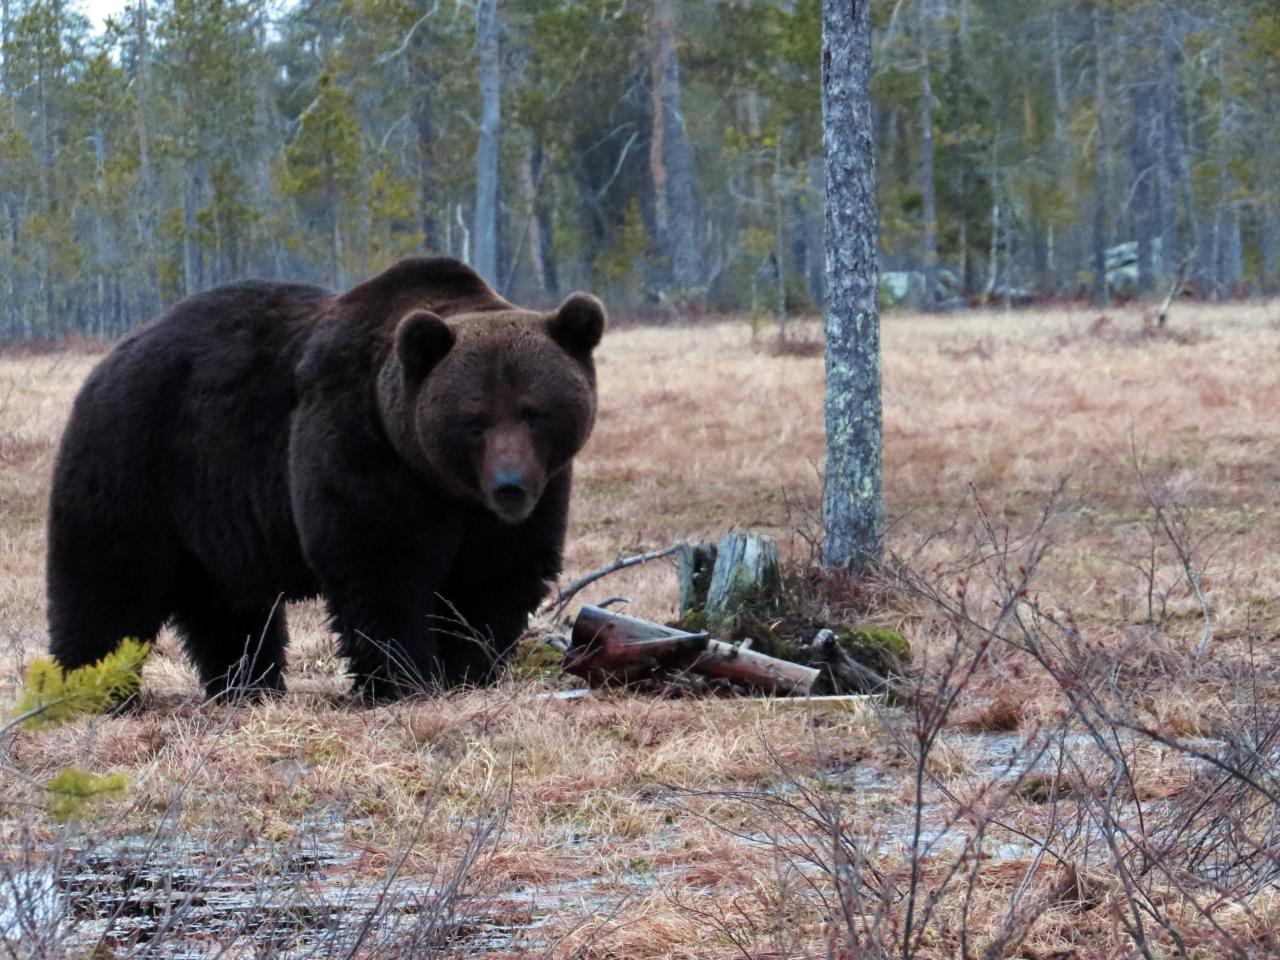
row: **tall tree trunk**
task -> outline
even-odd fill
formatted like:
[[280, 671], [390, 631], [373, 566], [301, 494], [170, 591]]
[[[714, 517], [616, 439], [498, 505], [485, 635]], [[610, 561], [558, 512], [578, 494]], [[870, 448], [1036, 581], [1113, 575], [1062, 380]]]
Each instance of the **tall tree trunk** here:
[[1231, 296], [1233, 287], [1242, 279], [1243, 271], [1239, 215], [1232, 198], [1233, 180], [1229, 166], [1229, 148], [1233, 135], [1230, 120], [1230, 104], [1224, 52], [1220, 45], [1218, 58], [1219, 102], [1218, 107], [1216, 157], [1218, 180], [1218, 193], [1213, 238], [1214, 299], [1220, 301]]
[[476, 164], [475, 241], [475, 268], [486, 280], [497, 283], [497, 208], [500, 117], [500, 75], [501, 71], [499, 39], [500, 26], [497, 9], [497, 0], [477, 0], [477, 42], [479, 61], [479, 79], [482, 104]]
[[1260, 284], [1262, 292], [1268, 295], [1276, 293], [1280, 288], [1280, 240], [1280, 213], [1274, 198], [1268, 198], [1259, 209], [1260, 231]]
[[344, 267], [345, 255], [343, 237], [341, 228], [340, 199], [336, 181], [336, 173], [331, 162], [326, 168], [326, 204], [330, 217], [330, 282], [336, 290], [343, 290], [347, 286]]
[[669, 263], [669, 278], [678, 290], [687, 292], [696, 289], [703, 279], [697, 238], [693, 157], [683, 115], [679, 65], [676, 49], [676, 25], [673, 0], [654, 0], [651, 28], [651, 71], [653, 130], [650, 155], [654, 194], [655, 225], [660, 249]]
[[[95, 315], [92, 319], [94, 335], [101, 339], [105, 337], [108, 316], [106, 263], [108, 258], [104, 213], [99, 209], [93, 219], [95, 255], [95, 280], [96, 292]], [[98, 205], [105, 205], [106, 193], [106, 183], [105, 179], [106, 159], [105, 125], [103, 116], [100, 111], [95, 117], [95, 131], [93, 139], [95, 154], [95, 175]]]
[[[1178, 11], [1167, 2], [1161, 6], [1161, 65], [1163, 75], [1161, 85], [1161, 111], [1165, 136], [1164, 153], [1168, 160], [1172, 184], [1176, 183], [1183, 195], [1185, 230], [1185, 237], [1179, 259], [1185, 261], [1187, 274], [1195, 280], [1202, 276], [1201, 264], [1204, 254], [1202, 247], [1202, 232], [1191, 169], [1187, 128], [1180, 105], [1180, 82], [1178, 76], [1181, 54], [1175, 34], [1174, 17]], [[1166, 251], [1166, 256], [1174, 269], [1178, 269], [1171, 251]]]
[[149, 312], [155, 308], [159, 294], [159, 274], [155, 236], [155, 188], [150, 156], [150, 139], [148, 125], [150, 105], [149, 68], [149, 34], [147, 0], [138, 0], [135, 10], [135, 24], [138, 62], [136, 80], [136, 121], [139, 153], [138, 194], [139, 230], [142, 244], [146, 277], [144, 296], [144, 310]]
[[[1260, 285], [1263, 294], [1273, 294], [1280, 291], [1280, 197], [1273, 188], [1264, 194], [1258, 208], [1258, 216], [1260, 224]], [[1280, 156], [1280, 116], [1276, 106], [1280, 98], [1273, 87], [1266, 91], [1262, 113], [1263, 129], [1269, 131], [1268, 143], [1263, 147], [1265, 157], [1270, 157], [1271, 170], [1280, 172], [1276, 158]]]
[[552, 200], [548, 198], [548, 190], [540, 188], [544, 178], [544, 167], [546, 160], [540, 135], [535, 135], [531, 147], [531, 170], [535, 183], [540, 185], [535, 206], [538, 225], [538, 236], [541, 246], [541, 259], [543, 271], [542, 286], [548, 297], [557, 298], [560, 294], [560, 281], [554, 254], [554, 241]]
[[538, 135], [531, 134], [526, 152], [520, 167], [520, 184], [524, 202], [527, 227], [527, 240], [530, 264], [533, 274], [534, 289], [544, 297], [551, 293], [548, 282], [549, 276], [547, 258], [549, 251], [549, 238], [544, 236], [544, 226], [540, 194], [542, 174], [542, 155]]
[[779, 135], [775, 146], [774, 169], [772, 181], [774, 205], [774, 251], [776, 290], [775, 305], [775, 317], [781, 339], [785, 339], [787, 320], [786, 275], [786, 245], [784, 203], [784, 189], [782, 167], [782, 139]]
[[825, 228], [825, 218], [822, 207], [822, 199], [825, 195], [825, 166], [822, 157], [814, 157], [807, 162], [809, 187], [807, 191], [805, 224], [808, 253], [808, 290], [815, 303], [822, 304], [825, 299], [825, 262], [823, 236]]
[[826, 388], [825, 414], [827, 450], [824, 498], [824, 563], [831, 568], [861, 568], [876, 562], [882, 554], [884, 530], [880, 344], [878, 306], [878, 212], [876, 198], [874, 129], [869, 90], [871, 63], [870, 0], [823, 0], [823, 54], [822, 75], [823, 123], [826, 164]]
[[1096, 4], [1092, 14], [1093, 42], [1096, 60], [1095, 73], [1095, 109], [1097, 116], [1095, 160], [1094, 209], [1093, 215], [1094, 305], [1103, 308], [1109, 304], [1109, 289], [1107, 277], [1107, 256], [1108, 158], [1106, 114], [1108, 105], [1106, 40], [1102, 20], [1102, 8]]
[[0, 0], [0, 88], [7, 92], [9, 88], [8, 79], [11, 18], [10, 0]]
[[439, 134], [432, 95], [439, 83], [438, 59], [429, 48], [427, 39], [430, 33], [424, 28], [419, 28], [414, 35], [414, 43], [406, 58], [409, 85], [412, 91], [412, 116], [417, 136], [418, 215], [423, 237], [422, 244], [425, 251], [436, 252], [445, 250], [436, 211], [439, 198], [436, 172]]
[[1154, 287], [1154, 253], [1155, 241], [1159, 234], [1160, 203], [1157, 170], [1159, 166], [1153, 145], [1158, 123], [1151, 101], [1150, 84], [1135, 84], [1131, 99], [1136, 128], [1130, 149], [1131, 168], [1134, 179], [1134, 204], [1133, 217], [1137, 238], [1137, 293], [1142, 296], [1148, 295]]
[[931, 17], [928, 3], [921, 0], [919, 5], [922, 64], [921, 70], [921, 186], [923, 213], [923, 268], [925, 283], [923, 306], [925, 310], [933, 310], [937, 304], [938, 269], [938, 228], [936, 198], [933, 123], [934, 103], [931, 72]]
[[48, 92], [48, 65], [41, 60], [38, 66], [38, 103], [41, 141], [42, 172], [41, 183], [41, 211], [45, 219], [41, 257], [41, 262], [44, 326], [47, 335], [53, 336], [56, 332], [53, 328], [55, 310], [54, 303], [53, 207], [55, 194], [54, 176], [55, 172], [53, 136], [50, 127]]

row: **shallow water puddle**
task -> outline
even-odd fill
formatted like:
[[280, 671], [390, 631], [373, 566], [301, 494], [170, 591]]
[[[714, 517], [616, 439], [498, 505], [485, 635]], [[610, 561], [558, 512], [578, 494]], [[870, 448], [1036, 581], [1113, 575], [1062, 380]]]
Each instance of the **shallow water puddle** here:
[[321, 956], [420, 926], [423, 917], [446, 936], [462, 899], [408, 878], [364, 877], [355, 872], [353, 854], [337, 847], [280, 853], [249, 849], [213, 850], [182, 842], [159, 844], [134, 841], [67, 855], [56, 862], [32, 869], [0, 868], [0, 937], [29, 946], [41, 944], [83, 948], [127, 948], [147, 944], [149, 956], [169, 958], [206, 956], [236, 945], [255, 954], [285, 957]]

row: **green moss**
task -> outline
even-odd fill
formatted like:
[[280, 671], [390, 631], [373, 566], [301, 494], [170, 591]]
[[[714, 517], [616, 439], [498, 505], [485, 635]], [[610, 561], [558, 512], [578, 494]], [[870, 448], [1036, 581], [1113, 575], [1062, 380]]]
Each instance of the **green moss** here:
[[676, 628], [692, 633], [698, 633], [708, 630], [710, 619], [705, 609], [698, 608], [687, 611], [684, 615], [675, 625]]
[[522, 680], [532, 680], [553, 679], [563, 675], [563, 655], [551, 645], [536, 639], [527, 639], [520, 642], [506, 668], [509, 675]]
[[735, 642], [750, 640], [752, 649], [769, 656], [800, 662], [805, 659], [803, 653], [785, 633], [788, 622], [759, 609], [747, 607], [741, 610], [725, 625], [723, 638]]
[[857, 661], [886, 674], [900, 672], [901, 667], [912, 662], [912, 652], [909, 642], [901, 633], [887, 628], [868, 625], [842, 624], [835, 627], [837, 641], [845, 652]]
[[62, 769], [46, 784], [48, 810], [54, 818], [63, 821], [80, 817], [85, 813], [90, 803], [96, 798], [121, 794], [127, 789], [129, 781], [124, 773], [100, 775], [73, 766]]

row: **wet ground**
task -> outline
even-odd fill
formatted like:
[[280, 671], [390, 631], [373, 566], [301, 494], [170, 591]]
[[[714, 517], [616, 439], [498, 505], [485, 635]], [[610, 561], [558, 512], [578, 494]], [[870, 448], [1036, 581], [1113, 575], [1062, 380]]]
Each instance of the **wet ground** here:
[[[137, 836], [97, 846], [69, 835], [59, 855], [28, 863], [0, 860], [0, 940], [22, 945], [20, 956], [147, 956], [169, 960], [242, 956], [287, 958], [354, 956], [393, 948], [393, 955], [416, 956], [453, 947], [468, 953], [547, 949], [565, 917], [605, 916], [627, 901], [645, 896], [657, 884], [682, 884], [680, 871], [648, 868], [567, 881], [494, 890], [461, 889], [446, 867], [434, 872], [385, 851], [373, 869], [367, 850], [346, 840], [350, 824], [323, 822], [302, 826], [291, 840], [281, 844], [222, 837]], [[973, 850], [988, 860], [1026, 861], [1070, 847], [1072, 860], [1106, 855], [1103, 827], [1095, 818], [1066, 822], [1054, 806], [1059, 783], [1078, 782], [1100, 752], [1084, 733], [1032, 739], [1016, 732], [950, 736], [934, 751], [933, 768], [923, 787], [918, 836], [912, 777], [878, 763], [856, 763], [802, 783], [783, 779], [761, 792], [725, 791], [719, 798], [757, 811], [755, 826], [735, 833], [737, 842], [786, 850], [784, 817], [775, 814], [820, 795], [843, 809], [865, 854], [934, 857]], [[972, 848], [973, 820], [967, 813], [993, 791], [1016, 790], [1027, 802], [1018, 816], [1002, 816], [984, 825], [980, 849]], [[557, 842], [585, 864], [615, 838], [566, 835]], [[649, 838], [649, 847], [658, 854], [679, 844], [679, 830]], [[659, 800], [692, 810], [697, 798], [673, 793]], [[1135, 812], [1131, 797], [1112, 804], [1112, 815], [1124, 818]], [[821, 870], [821, 862], [796, 862], [801, 873]]]

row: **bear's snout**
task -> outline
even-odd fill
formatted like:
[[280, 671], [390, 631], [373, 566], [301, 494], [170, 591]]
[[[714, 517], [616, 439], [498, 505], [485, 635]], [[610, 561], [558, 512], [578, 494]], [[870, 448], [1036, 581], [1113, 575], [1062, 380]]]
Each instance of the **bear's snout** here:
[[495, 511], [505, 519], [524, 519], [531, 496], [524, 475], [512, 469], [496, 474], [489, 495]]
[[491, 429], [487, 437], [485, 464], [482, 473], [482, 489], [489, 509], [505, 522], [513, 524], [521, 522], [531, 514], [541, 494], [544, 478], [537, 462], [527, 430], [520, 426], [504, 426]]

